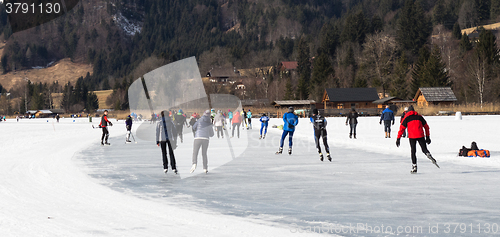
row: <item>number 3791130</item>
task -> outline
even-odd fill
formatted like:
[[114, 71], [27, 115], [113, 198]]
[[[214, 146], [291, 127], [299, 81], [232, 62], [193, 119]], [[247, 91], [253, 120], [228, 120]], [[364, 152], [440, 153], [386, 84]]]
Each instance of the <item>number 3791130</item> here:
[[26, 3], [6, 3], [5, 6], [7, 14], [16, 13], [30, 14], [29, 13], [35, 14], [38, 13], [43, 14], [60, 13], [61, 11], [61, 5], [58, 3], [41, 3], [37, 5], [35, 5], [35, 3], [30, 4]]

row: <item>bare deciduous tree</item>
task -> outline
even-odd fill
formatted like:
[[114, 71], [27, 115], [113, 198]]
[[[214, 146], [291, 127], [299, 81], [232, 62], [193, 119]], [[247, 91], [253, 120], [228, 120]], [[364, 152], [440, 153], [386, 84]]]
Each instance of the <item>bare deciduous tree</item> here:
[[384, 33], [376, 33], [371, 35], [366, 38], [366, 42], [364, 44], [363, 57], [361, 57], [361, 62], [366, 65], [372, 65], [367, 67], [367, 72], [372, 74], [376, 78], [378, 83], [374, 83], [382, 86], [384, 96], [386, 91], [389, 88], [390, 76], [393, 66], [396, 57], [397, 47], [396, 39], [393, 37]]

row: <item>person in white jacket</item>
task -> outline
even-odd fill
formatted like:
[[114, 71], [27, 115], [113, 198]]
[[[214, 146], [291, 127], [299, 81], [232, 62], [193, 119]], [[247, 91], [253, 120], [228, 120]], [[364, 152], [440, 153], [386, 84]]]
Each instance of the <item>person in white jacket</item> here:
[[216, 128], [217, 133], [217, 137], [220, 138], [220, 137], [224, 138], [223, 129], [223, 127], [225, 123], [225, 119], [223, 115], [222, 114], [221, 110], [218, 110], [216, 115], [215, 116], [214, 120], [214, 124]]

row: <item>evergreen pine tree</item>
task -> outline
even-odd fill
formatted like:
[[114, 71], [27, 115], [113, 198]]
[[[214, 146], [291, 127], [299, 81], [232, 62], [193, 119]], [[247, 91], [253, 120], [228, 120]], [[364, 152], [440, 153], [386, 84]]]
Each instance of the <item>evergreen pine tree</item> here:
[[476, 45], [476, 49], [485, 55], [487, 59], [487, 63], [491, 65], [491, 64], [496, 63], [499, 61], [499, 49], [497, 48], [496, 41], [496, 37], [491, 31], [483, 29], [480, 29], [481, 33], [480, 31], [479, 39]]
[[413, 69], [411, 73], [412, 80], [411, 81], [411, 88], [410, 95], [415, 95], [418, 90], [421, 86], [422, 83], [422, 79], [421, 79], [423, 71], [425, 70], [425, 66], [428, 59], [430, 55], [430, 53], [427, 47], [428, 46], [423, 46], [419, 51], [419, 57], [413, 67]]
[[309, 95], [309, 86], [311, 75], [311, 71], [310, 52], [308, 44], [303, 37], [299, 42], [298, 47], [298, 63], [297, 70], [299, 77], [297, 88], [297, 99], [303, 100], [308, 99]]
[[500, 0], [491, 0], [490, 15], [490, 19], [492, 20], [496, 20], [500, 14]]
[[462, 54], [472, 49], [473, 46], [472, 45], [469, 39], [469, 38], [466, 33], [464, 33], [461, 38], [459, 48], [460, 46], [460, 52], [461, 50]]
[[421, 74], [421, 86], [426, 87], [446, 87], [451, 85], [451, 84], [446, 66], [442, 61], [440, 49], [436, 45], [430, 55]]
[[406, 79], [407, 75], [409, 71], [409, 66], [407, 60], [406, 55], [403, 53], [400, 58], [396, 64], [393, 75], [393, 81], [392, 86], [391, 95], [399, 98], [406, 99], [408, 96], [408, 87]]
[[460, 23], [456, 22], [455, 23], [453, 27], [452, 34], [455, 38], [460, 40], [462, 36], [459, 24]]
[[420, 1], [406, 0], [403, 8], [401, 11], [397, 29], [397, 40], [403, 49], [411, 51], [412, 53], [416, 55], [421, 47], [427, 42], [427, 39], [431, 33], [432, 27], [429, 21], [425, 15], [425, 12], [421, 5]]
[[285, 94], [283, 99], [285, 100], [289, 100], [293, 99], [293, 91], [291, 79], [292, 78], [288, 77], [287, 80], [285, 87]]

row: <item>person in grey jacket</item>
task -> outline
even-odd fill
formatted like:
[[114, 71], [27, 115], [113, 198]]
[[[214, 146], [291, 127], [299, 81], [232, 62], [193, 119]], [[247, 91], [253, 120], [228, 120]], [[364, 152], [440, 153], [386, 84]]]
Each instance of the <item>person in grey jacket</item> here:
[[195, 136], [194, 140], [193, 149], [192, 163], [193, 163], [190, 173], [194, 172], [197, 166], [197, 159], [200, 147], [202, 149], [203, 165], [204, 172], [208, 174], [208, 162], [207, 153], [209, 142], [209, 138], [214, 136], [213, 124], [212, 123], [210, 110], [206, 110], [201, 118], [193, 125], [193, 129], [195, 132]]
[[161, 111], [161, 120], [157, 123], [156, 130], [156, 142], [157, 146], [161, 147], [163, 161], [164, 173], [168, 173], [168, 165], [167, 152], [166, 148], [168, 144], [169, 151], [171, 167], [173, 172], [177, 175], [176, 162], [173, 150], [176, 148], [176, 134], [175, 126], [169, 116], [165, 116], [164, 111]]

